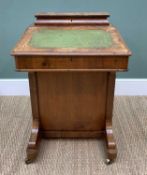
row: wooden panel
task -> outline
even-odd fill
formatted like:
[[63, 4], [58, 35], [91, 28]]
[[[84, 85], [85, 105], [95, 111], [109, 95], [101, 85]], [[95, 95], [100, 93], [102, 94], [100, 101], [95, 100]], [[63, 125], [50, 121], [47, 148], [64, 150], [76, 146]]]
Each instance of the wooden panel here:
[[105, 131], [41, 131], [41, 135], [45, 138], [96, 138], [103, 137], [105, 135]]
[[43, 57], [39, 56], [37, 57], [29, 56], [31, 57], [20, 56], [22, 57], [17, 57], [15, 58], [16, 62], [16, 69], [22, 71], [33, 71], [35, 70], [40, 71], [44, 71], [50, 69], [51, 72], [51, 70], [66, 69], [98, 69], [109, 70], [113, 70], [113, 69], [118, 71], [121, 70], [126, 70], [128, 66], [128, 57], [122, 57], [124, 56], [116, 57]]
[[38, 81], [39, 102], [40, 114], [40, 120], [41, 130], [60, 131], [100, 131], [105, 129], [105, 113], [106, 95], [107, 77], [107, 73], [95, 72], [88, 73], [86, 72], [79, 73], [77, 72], [71, 72], [67, 73], [63, 72], [55, 72], [45, 73], [37, 73]]
[[39, 120], [39, 116], [38, 103], [38, 91], [37, 82], [37, 78], [36, 73], [32, 72], [30, 73], [28, 73], [29, 83], [30, 91], [31, 105], [32, 109], [33, 119], [35, 119]]
[[109, 22], [107, 18], [109, 17], [109, 14], [104, 12], [100, 13], [40, 13], [35, 15], [36, 19], [35, 25], [45, 26], [54, 25], [80, 25], [78, 24], [87, 25], [101, 25], [106, 26], [104, 25], [109, 25]]

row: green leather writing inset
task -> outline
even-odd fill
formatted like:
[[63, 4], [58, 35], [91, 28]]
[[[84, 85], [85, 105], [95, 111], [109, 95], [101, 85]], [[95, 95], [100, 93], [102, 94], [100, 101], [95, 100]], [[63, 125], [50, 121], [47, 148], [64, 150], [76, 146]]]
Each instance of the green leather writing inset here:
[[78, 29], [74, 30], [56, 30], [42, 29], [34, 33], [33, 34], [31, 40], [29, 41], [29, 45], [36, 48], [107, 48], [111, 47], [113, 43], [112, 38], [110, 33], [103, 30], [82, 30]]

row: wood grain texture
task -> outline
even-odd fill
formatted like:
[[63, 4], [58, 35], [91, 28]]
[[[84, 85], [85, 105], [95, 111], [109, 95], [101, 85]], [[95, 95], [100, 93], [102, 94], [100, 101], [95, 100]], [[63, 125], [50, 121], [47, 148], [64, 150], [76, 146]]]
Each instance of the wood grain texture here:
[[37, 149], [39, 140], [39, 133], [40, 135], [39, 130], [39, 120], [35, 119], [33, 119], [32, 124], [32, 129], [28, 145], [26, 151], [26, 157], [25, 161], [27, 164], [33, 162], [37, 155], [38, 151]]
[[116, 144], [113, 134], [112, 124], [113, 110], [114, 93], [115, 84], [115, 80], [116, 74], [111, 72], [108, 74], [108, 78], [107, 83], [108, 83], [107, 88], [107, 95], [106, 112], [106, 138], [107, 152], [107, 156], [108, 160], [113, 161], [116, 159], [117, 155], [117, 151]]
[[34, 16], [38, 19], [42, 18], [40, 19], [47, 17], [47, 18], [51, 18], [52, 19], [54, 17], [61, 17], [65, 18], [70, 17], [81, 17], [79, 18], [83, 17], [81, 18], [93, 17], [91, 18], [98, 17], [96, 18], [101, 17], [107, 17], [107, 19], [110, 15], [109, 13], [105, 12], [59, 12], [61, 13], [57, 12], [42, 12], [38, 13]]
[[[22, 37], [13, 50], [12, 54], [15, 58], [16, 70], [29, 72], [30, 91], [32, 104], [33, 122], [32, 131], [27, 150], [27, 162], [33, 161], [37, 152], [37, 142], [40, 131], [45, 138], [55, 138], [59, 137], [66, 138], [84, 138], [105, 136], [107, 147], [107, 163], [116, 159], [117, 153], [116, 145], [113, 134], [112, 125], [112, 116], [115, 81], [115, 75], [117, 71], [126, 71], [128, 68], [128, 59], [132, 52], [127, 47], [117, 29], [108, 23], [108, 19], [109, 15], [104, 13], [99, 14], [97, 13], [62, 13], [58, 14], [52, 13], [44, 13], [36, 15], [36, 22], [26, 30]], [[112, 39], [112, 45], [107, 48], [101, 47], [91, 48], [91, 46], [86, 48], [79, 48], [74, 45], [74, 48], [68, 47], [63, 48], [61, 44], [58, 48], [52, 47], [38, 48], [35, 46], [29, 44], [34, 34], [41, 30], [52, 31], [61, 30], [66, 32], [64, 33], [74, 33], [75, 30], [85, 31], [90, 30], [102, 31], [110, 34]], [[57, 39], [57, 45], [59, 40], [59, 35]]]
[[101, 26], [102, 25], [104, 26], [109, 25], [109, 21], [108, 20], [109, 14], [105, 12], [97, 13], [63, 13], [54, 13], [50, 12], [52, 13], [40, 13], [35, 15], [36, 18], [35, 25], [42, 26], [62, 25], [67, 25], [69, 26], [82, 24], [83, 25], [97, 25]]
[[40, 110], [40, 118], [41, 130], [69, 131], [100, 131], [105, 129], [105, 123], [104, 119], [105, 113], [106, 93], [107, 77], [107, 73], [86, 73], [88, 72], [82, 73], [74, 72], [66, 73], [54, 72], [52, 73], [37, 73], [38, 85], [39, 104]]
[[61, 138], [74, 139], [78, 138], [77, 139], [81, 138], [85, 139], [83, 138], [101, 138], [105, 136], [105, 131], [67, 131], [69, 132], [65, 131], [41, 131], [41, 136], [42, 134], [43, 138], [51, 139], [52, 138]]
[[90, 25], [86, 27], [82, 26], [81, 27], [79, 23], [79, 26], [75, 26], [69, 27], [70, 26], [64, 27], [60, 26], [56, 27], [51, 26], [51, 27], [42, 26], [41, 29], [50, 30], [79, 30], [77, 29], [84, 30], [102, 30], [110, 33], [112, 38], [113, 38], [113, 43], [112, 47], [106, 48], [37, 48], [29, 46], [29, 44], [28, 44], [32, 37], [33, 33], [39, 31], [40, 29], [40, 27], [35, 26], [31, 26], [26, 30], [21, 39], [17, 44], [15, 48], [13, 49], [12, 54], [13, 55], [15, 56], [20, 55], [36, 55], [34, 56], [41, 55], [51, 55], [49, 56], [54, 55], [62, 56], [60, 55], [77, 56], [102, 56], [115, 56], [113, 55], [122, 56], [127, 56], [131, 55], [131, 53], [129, 49], [127, 47], [119, 33], [116, 28], [110, 25], [111, 26], [90, 26]]
[[29, 77], [30, 93], [31, 100], [32, 114], [32, 129], [29, 141], [26, 152], [26, 163], [30, 163], [31, 162], [36, 158], [37, 154], [37, 149], [39, 141], [40, 133], [40, 124], [39, 119], [40, 121], [39, 112], [39, 108], [38, 99], [39, 101], [38, 97], [38, 93], [37, 80], [36, 73], [29, 73]]
[[39, 72], [48, 71], [66, 71], [66, 69], [74, 71], [82, 70], [82, 71], [86, 70], [87, 71], [123, 71], [127, 70], [128, 66], [128, 57], [124, 56], [120, 56], [102, 57], [103, 56], [95, 57], [79, 57], [81, 56], [73, 57], [68, 56], [62, 57], [64, 56], [56, 57], [35, 56], [30, 56], [26, 57], [24, 56], [18, 57], [18, 55], [15, 59], [16, 63], [16, 69], [19, 71], [35, 71]]

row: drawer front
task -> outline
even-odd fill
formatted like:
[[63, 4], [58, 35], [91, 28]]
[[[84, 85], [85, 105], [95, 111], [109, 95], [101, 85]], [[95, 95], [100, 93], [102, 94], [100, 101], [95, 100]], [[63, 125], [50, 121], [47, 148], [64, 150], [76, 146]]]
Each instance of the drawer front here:
[[17, 70], [22, 71], [54, 71], [71, 70], [75, 71], [82, 70], [82, 71], [87, 70], [111, 70], [122, 71], [127, 70], [128, 64], [128, 57], [124, 56], [102, 57], [41, 57], [29, 56], [31, 57], [25, 56], [18, 56], [20, 57], [15, 57], [16, 67]]

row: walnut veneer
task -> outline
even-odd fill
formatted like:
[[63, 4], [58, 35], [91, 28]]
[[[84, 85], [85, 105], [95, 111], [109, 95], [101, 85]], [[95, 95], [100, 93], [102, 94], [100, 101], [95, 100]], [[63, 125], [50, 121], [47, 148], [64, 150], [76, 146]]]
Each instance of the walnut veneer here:
[[[27, 149], [27, 163], [33, 161], [37, 153], [37, 147], [39, 138], [43, 137], [48, 138], [94, 138], [103, 137], [106, 139], [107, 151], [107, 163], [115, 160], [117, 153], [116, 144], [113, 136], [112, 123], [113, 104], [115, 81], [116, 71], [127, 71], [128, 67], [128, 59], [131, 54], [130, 50], [126, 46], [119, 33], [116, 28], [111, 25], [108, 20], [109, 15], [106, 13], [42, 13], [36, 15], [36, 22], [26, 30], [21, 39], [11, 53], [15, 57], [16, 70], [28, 72], [33, 119], [32, 126], [32, 131], [29, 143]], [[87, 37], [83, 39], [84, 42], [90, 42], [91, 44], [100, 44], [93, 47], [88, 47], [89, 43], [76, 46], [75, 42], [82, 42], [78, 33], [86, 30], [105, 31], [98, 33], [102, 34], [109, 33], [109, 43], [106, 41], [107, 37], [97, 34], [95, 35], [95, 39], [88, 35], [90, 32], [85, 36], [85, 32], [81, 37]], [[76, 29], [76, 34], [74, 37], [73, 32], [71, 37], [70, 35], [70, 31], [74, 31]], [[70, 42], [69, 48], [62, 47], [62, 41], [64, 46]], [[44, 33], [38, 35], [36, 34], [42, 30], [48, 31]], [[55, 34], [58, 29], [58, 35]], [[67, 30], [69, 32], [61, 32]], [[49, 34], [45, 37], [45, 33]], [[45, 44], [45, 48], [41, 47]], [[50, 47], [46, 47], [48, 43]], [[52, 42], [55, 45], [52, 47]], [[50, 31], [54, 36], [52, 37]], [[40, 41], [42, 43], [35, 43]], [[62, 36], [67, 34], [68, 36]], [[34, 36], [38, 38], [33, 38]]]

